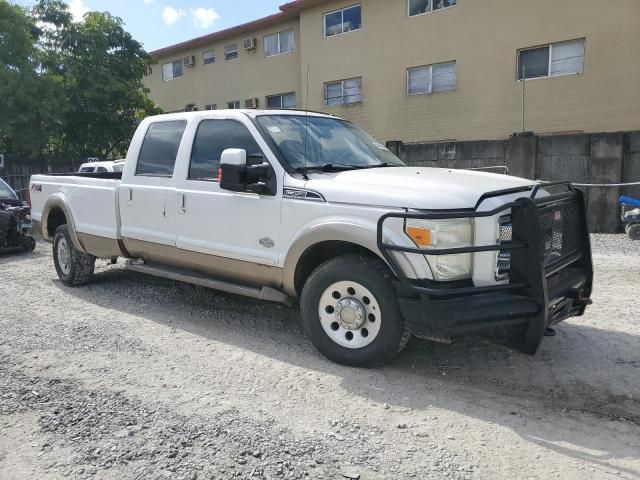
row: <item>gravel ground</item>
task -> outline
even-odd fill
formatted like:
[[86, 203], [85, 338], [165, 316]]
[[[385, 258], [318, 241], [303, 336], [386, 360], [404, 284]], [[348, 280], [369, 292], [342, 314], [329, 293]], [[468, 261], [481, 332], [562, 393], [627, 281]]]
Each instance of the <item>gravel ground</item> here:
[[65, 288], [56, 277], [49, 244], [40, 243], [33, 254], [0, 256], [0, 479], [108, 478], [112, 479], [211, 478], [419, 479], [640, 479], [640, 318], [636, 312], [640, 283], [640, 245], [621, 236], [597, 235], [592, 238], [596, 268], [595, 304], [585, 317], [565, 322], [534, 358], [485, 343], [467, 342], [444, 345], [413, 339], [395, 363], [377, 370], [349, 369], [325, 361], [301, 335], [296, 310], [128, 272], [100, 261], [94, 284], [74, 289]]

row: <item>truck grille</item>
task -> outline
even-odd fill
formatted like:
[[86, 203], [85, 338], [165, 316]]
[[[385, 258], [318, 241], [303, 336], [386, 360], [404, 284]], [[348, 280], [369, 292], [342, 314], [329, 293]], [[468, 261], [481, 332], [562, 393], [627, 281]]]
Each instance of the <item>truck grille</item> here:
[[[511, 258], [511, 250], [499, 250], [498, 252], [495, 278], [499, 281], [508, 278]], [[506, 215], [499, 218], [498, 244], [507, 243], [512, 241], [512, 220], [511, 215]]]
[[576, 198], [538, 207], [538, 219], [541, 236], [541, 247], [544, 254], [544, 265], [547, 270], [552, 269], [558, 265], [573, 260], [582, 250], [581, 217]]
[[[549, 271], [573, 260], [579, 255], [583, 248], [582, 240], [580, 210], [575, 198], [538, 207], [538, 220], [541, 238], [540, 243], [543, 254], [545, 270]], [[509, 275], [511, 256], [511, 250], [500, 250], [497, 255], [496, 272], [496, 280], [506, 280]], [[498, 244], [512, 242], [512, 220], [511, 215], [506, 215], [499, 218]]]

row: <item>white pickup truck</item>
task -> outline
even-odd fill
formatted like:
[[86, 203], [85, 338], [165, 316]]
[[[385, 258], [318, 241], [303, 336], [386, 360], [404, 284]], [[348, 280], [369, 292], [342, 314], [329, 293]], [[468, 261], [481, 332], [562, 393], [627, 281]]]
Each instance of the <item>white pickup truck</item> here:
[[592, 279], [591, 253], [582, 193], [568, 184], [541, 184], [524, 179], [474, 171], [408, 167], [355, 124], [329, 115], [292, 111], [231, 110], [169, 114], [144, 119], [132, 139], [123, 172], [32, 176], [30, 187], [34, 225], [53, 246], [55, 268], [64, 285], [76, 286], [90, 281], [96, 258], [125, 257], [129, 269], [258, 298], [290, 304], [299, 297], [304, 332], [323, 355], [341, 364], [369, 367], [386, 363], [403, 348], [411, 334], [445, 342], [458, 335], [508, 331], [523, 352], [534, 354], [549, 327], [571, 316], [581, 316], [590, 302]]

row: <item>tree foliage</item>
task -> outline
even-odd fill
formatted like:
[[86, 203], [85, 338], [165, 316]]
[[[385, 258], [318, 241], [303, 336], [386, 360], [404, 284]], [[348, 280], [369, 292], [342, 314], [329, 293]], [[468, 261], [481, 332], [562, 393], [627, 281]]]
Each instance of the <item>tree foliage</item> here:
[[[158, 109], [151, 101], [142, 80], [154, 61], [123, 27], [122, 20], [107, 13], [88, 12], [80, 22], [74, 22], [66, 4], [59, 0], [42, 0], [28, 13], [17, 7], [0, 0], [0, 74], [12, 77], [12, 87], [0, 86], [1, 107], [7, 106], [7, 114], [0, 113], [0, 119], [7, 121], [8, 128], [0, 127], [0, 135], [6, 147], [22, 153], [28, 152], [75, 158], [91, 156], [106, 158], [123, 155], [138, 120], [150, 114], [160, 113]], [[9, 19], [4, 11], [13, 15]]]
[[39, 72], [39, 51], [36, 46], [40, 32], [21, 8], [0, 0], [0, 151], [12, 151], [28, 156], [37, 156], [49, 141], [50, 136], [61, 133], [61, 115], [67, 107], [62, 92], [62, 79], [59, 75]]

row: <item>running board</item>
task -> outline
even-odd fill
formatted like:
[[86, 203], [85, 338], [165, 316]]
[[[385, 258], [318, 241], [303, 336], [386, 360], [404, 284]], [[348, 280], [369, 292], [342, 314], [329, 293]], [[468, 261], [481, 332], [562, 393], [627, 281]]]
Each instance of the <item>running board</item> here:
[[253, 298], [285, 304], [289, 306], [293, 304], [292, 298], [280, 291], [271, 287], [254, 288], [218, 280], [214, 280], [204, 275], [192, 272], [170, 267], [155, 265], [148, 265], [139, 260], [126, 259], [125, 266], [128, 270], [163, 278], [179, 281], [204, 287], [229, 293], [237, 294]]

